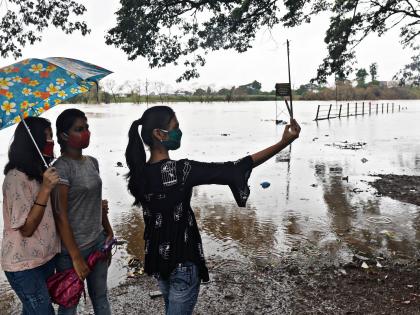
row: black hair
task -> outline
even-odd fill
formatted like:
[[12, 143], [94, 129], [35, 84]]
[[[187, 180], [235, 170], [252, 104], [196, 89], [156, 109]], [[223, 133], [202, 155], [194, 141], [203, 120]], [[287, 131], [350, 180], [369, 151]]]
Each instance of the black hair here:
[[[45, 169], [45, 167], [41, 157], [29, 135], [28, 131], [21, 121], [17, 126], [8, 153], [8, 162], [4, 169], [4, 176], [12, 169], [16, 169], [26, 174], [30, 180], [36, 180], [41, 183], [43, 178], [42, 174]], [[39, 149], [42, 151], [46, 143], [46, 136], [45, 131], [47, 128], [51, 128], [51, 124], [49, 120], [39, 117], [27, 117], [25, 121]]]
[[[143, 174], [146, 163], [146, 153], [143, 143], [152, 148], [154, 144], [153, 135], [153, 129], [167, 129], [172, 118], [175, 117], [175, 113], [169, 106], [155, 106], [146, 110], [143, 114], [141, 118], [133, 122], [130, 128], [128, 135], [129, 139], [125, 154], [127, 165], [129, 169], [129, 173], [125, 176], [128, 180], [128, 189], [135, 199], [134, 205], [138, 205], [143, 198], [144, 193], [145, 181]], [[140, 125], [142, 126], [141, 137], [140, 136], [138, 130]]]
[[66, 148], [66, 143], [67, 142], [62, 139], [61, 134], [64, 133], [68, 134], [69, 131], [75, 122], [78, 118], [84, 119], [87, 120], [86, 116], [84, 112], [74, 108], [70, 108], [72, 109], [67, 109], [62, 112], [57, 118], [56, 123], [56, 127], [57, 139], [61, 149], [61, 152], [64, 152]]

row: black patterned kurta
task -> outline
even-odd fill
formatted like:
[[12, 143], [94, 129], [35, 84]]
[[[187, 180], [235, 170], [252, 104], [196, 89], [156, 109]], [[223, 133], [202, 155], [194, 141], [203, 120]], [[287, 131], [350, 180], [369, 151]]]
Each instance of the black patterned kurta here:
[[145, 170], [146, 182], [145, 194], [141, 201], [145, 225], [144, 237], [145, 241], [145, 272], [150, 275], [159, 275], [166, 280], [175, 268], [176, 264], [188, 261], [195, 263], [199, 269], [201, 279], [205, 282], [209, 280], [208, 271], [206, 267], [201, 238], [190, 202], [193, 187], [199, 185], [212, 184], [229, 185], [238, 206], [244, 207], [250, 193], [247, 182], [251, 173], [253, 162], [252, 157], [248, 156], [235, 162], [215, 163], [205, 163], [188, 160], [163, 160], [159, 162], [147, 165]]

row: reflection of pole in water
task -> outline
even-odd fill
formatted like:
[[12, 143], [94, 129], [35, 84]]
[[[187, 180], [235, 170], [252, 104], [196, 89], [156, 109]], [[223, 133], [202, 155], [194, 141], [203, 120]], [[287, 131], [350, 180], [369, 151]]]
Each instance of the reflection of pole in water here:
[[287, 173], [286, 178], [287, 182], [286, 189], [286, 199], [287, 203], [289, 201], [290, 189], [290, 183], [291, 179], [290, 172], [291, 156], [292, 144], [290, 144], [289, 149], [289, 160], [287, 162]]

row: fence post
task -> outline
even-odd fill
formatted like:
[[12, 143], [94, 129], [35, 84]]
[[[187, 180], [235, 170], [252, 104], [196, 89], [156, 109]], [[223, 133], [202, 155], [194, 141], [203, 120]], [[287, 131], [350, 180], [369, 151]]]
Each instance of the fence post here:
[[347, 117], [349, 117], [349, 103], [347, 103]]
[[[316, 116], [315, 120], [318, 120], [320, 108], [320, 105], [318, 105], [317, 113]], [[277, 117], [276, 118], [277, 120]]]
[[340, 104], [339, 113], [339, 118], [341, 118], [342, 106], [342, 104]]
[[364, 115], [364, 110], [365, 106], [364, 102], [362, 102], [362, 115]]
[[371, 115], [371, 102], [369, 102], [369, 115]]
[[399, 111], [401, 111], [401, 105], [397, 105], [399, 106]]
[[382, 103], [382, 115], [384, 112], [384, 103]]
[[378, 114], [378, 102], [376, 105], [376, 114]]
[[394, 113], [394, 103], [392, 103], [392, 113]]
[[388, 111], [389, 107], [389, 105], [388, 107], [389, 103], [386, 103], [386, 108], [388, 114], [389, 110]]
[[328, 115], [328, 119], [330, 119], [330, 114], [332, 106], [332, 105], [331, 103], [329, 108]]
[[355, 104], [355, 116], [357, 116], [357, 101]]

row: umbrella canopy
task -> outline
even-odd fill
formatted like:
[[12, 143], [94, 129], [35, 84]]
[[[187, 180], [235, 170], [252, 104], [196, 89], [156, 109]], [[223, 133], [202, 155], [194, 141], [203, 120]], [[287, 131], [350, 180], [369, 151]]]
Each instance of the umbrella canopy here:
[[113, 72], [89, 63], [74, 59], [57, 57], [43, 59], [27, 59], [0, 69], [0, 130], [21, 121], [21, 117], [37, 116], [49, 109], [62, 102], [79, 94], [86, 92], [101, 79]]

